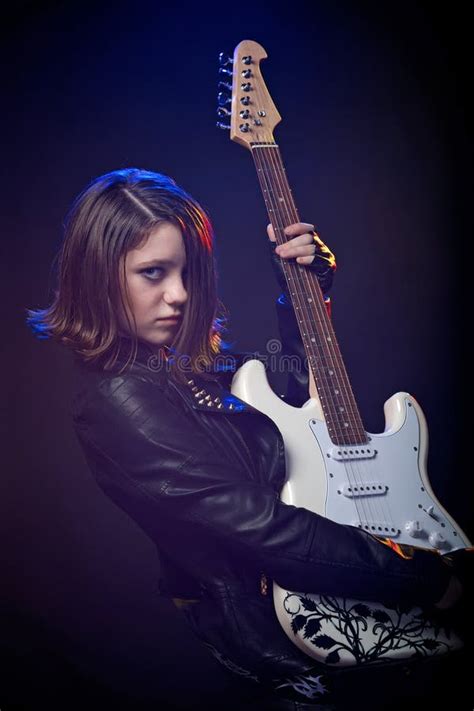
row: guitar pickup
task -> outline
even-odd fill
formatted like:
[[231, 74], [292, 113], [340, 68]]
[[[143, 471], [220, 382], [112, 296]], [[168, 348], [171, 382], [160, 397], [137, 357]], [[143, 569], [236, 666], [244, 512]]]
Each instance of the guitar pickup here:
[[328, 457], [338, 461], [345, 461], [365, 459], [370, 459], [375, 457], [376, 451], [372, 447], [365, 445], [353, 445], [351, 446], [344, 446], [332, 447], [327, 451]]
[[345, 484], [337, 490], [340, 493], [349, 498], [355, 498], [369, 496], [378, 496], [385, 495], [387, 492], [389, 487], [385, 484], [377, 482], [368, 482], [370, 483], [358, 484]]

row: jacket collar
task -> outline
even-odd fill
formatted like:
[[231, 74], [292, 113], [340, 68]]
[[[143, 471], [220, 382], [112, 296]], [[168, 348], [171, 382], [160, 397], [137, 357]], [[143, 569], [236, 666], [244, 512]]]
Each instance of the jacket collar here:
[[[144, 342], [138, 340], [136, 359], [125, 369], [145, 376], [153, 381], [166, 382], [180, 393], [193, 409], [208, 412], [235, 414], [243, 412], [259, 412], [254, 408], [231, 393], [223, 383], [229, 384], [233, 374], [240, 364], [241, 356], [229, 352], [226, 356], [224, 367], [221, 362], [212, 369], [211, 379], [190, 373], [186, 385], [177, 384], [169, 378], [171, 351], [161, 348], [155, 349]], [[114, 370], [119, 370], [126, 365], [130, 355], [131, 343], [129, 339], [123, 338]]]

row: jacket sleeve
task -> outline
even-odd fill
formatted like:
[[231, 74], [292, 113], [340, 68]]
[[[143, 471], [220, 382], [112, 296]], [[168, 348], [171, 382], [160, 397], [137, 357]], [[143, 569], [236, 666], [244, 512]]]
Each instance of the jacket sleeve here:
[[[302, 406], [308, 398], [309, 384], [308, 364], [286, 280], [281, 264], [281, 259], [275, 252], [276, 242], [268, 240], [271, 263], [278, 283], [282, 291], [276, 302], [276, 308], [278, 324], [282, 346], [281, 353], [290, 365], [286, 392], [285, 401], [294, 406]], [[331, 303], [328, 294], [332, 286], [336, 265], [335, 256], [319, 237], [317, 237], [317, 250], [313, 262], [304, 268], [316, 273], [326, 304], [330, 316]]]
[[425, 604], [434, 602], [441, 598], [448, 584], [449, 570], [432, 554], [416, 554], [412, 560], [405, 560], [358, 529], [334, 523], [306, 509], [284, 504], [272, 488], [244, 477], [236, 464], [216, 442], [205, 439], [195, 419], [195, 415], [170, 396], [169, 387], [147, 383], [137, 378], [123, 376], [110, 379], [96, 397], [91, 398], [74, 416], [76, 431], [90, 465], [105, 492], [119, 492], [129, 512], [137, 521], [154, 519], [166, 530], [168, 521], [178, 536], [187, 536], [195, 549], [201, 536], [245, 561], [253, 562], [286, 589], [345, 595], [357, 598]]

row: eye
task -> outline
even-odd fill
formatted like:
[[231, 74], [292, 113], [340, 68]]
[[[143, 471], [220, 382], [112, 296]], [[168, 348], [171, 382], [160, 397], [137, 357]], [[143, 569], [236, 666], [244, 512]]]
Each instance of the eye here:
[[159, 279], [161, 275], [161, 274], [164, 270], [160, 267], [150, 267], [140, 270], [140, 273], [144, 275], [146, 279], [152, 280], [154, 281]]

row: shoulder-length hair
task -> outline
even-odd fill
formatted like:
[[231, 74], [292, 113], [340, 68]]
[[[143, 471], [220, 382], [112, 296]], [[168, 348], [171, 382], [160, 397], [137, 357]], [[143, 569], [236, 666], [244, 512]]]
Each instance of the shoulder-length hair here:
[[[174, 364], [182, 363], [181, 355], [185, 356], [186, 368], [170, 367], [170, 374], [183, 383], [189, 376], [189, 371], [206, 374], [221, 348], [226, 310], [217, 295], [217, 271], [213, 249], [213, 231], [208, 217], [200, 205], [168, 176], [135, 168], [112, 171], [97, 178], [76, 198], [65, 220], [63, 241], [57, 259], [57, 284], [52, 302], [46, 309], [27, 310], [27, 322], [39, 338], [52, 338], [73, 350], [81, 360], [105, 370], [113, 369], [124, 346], [124, 339], [120, 336], [119, 307], [127, 315], [129, 303], [126, 290], [120, 287], [125, 282], [125, 255], [142, 244], [161, 221], [167, 221], [179, 227], [183, 235], [187, 264], [186, 288], [188, 296], [182, 322], [173, 342], [171, 352], [179, 356], [171, 359]], [[136, 359], [138, 344], [136, 324], [128, 319], [131, 338], [126, 341], [130, 346], [126, 367]]]

